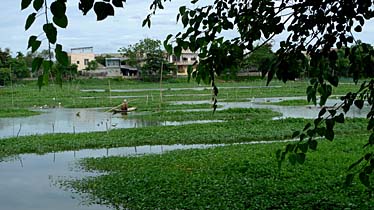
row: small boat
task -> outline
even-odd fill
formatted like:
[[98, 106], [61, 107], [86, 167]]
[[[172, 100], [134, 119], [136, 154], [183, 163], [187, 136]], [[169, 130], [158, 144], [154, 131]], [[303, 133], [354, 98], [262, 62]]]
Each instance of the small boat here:
[[110, 111], [114, 113], [112, 114], [121, 113], [125, 113], [134, 111], [138, 108], [136, 107], [130, 107], [126, 110], [116, 109], [114, 109]]

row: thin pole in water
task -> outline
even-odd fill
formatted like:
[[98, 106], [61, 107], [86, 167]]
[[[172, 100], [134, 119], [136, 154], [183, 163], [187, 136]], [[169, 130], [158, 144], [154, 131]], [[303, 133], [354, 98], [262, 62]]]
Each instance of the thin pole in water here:
[[108, 79], [109, 92], [109, 96], [110, 106], [112, 106], [112, 101], [111, 92], [111, 88], [110, 79]]
[[160, 106], [159, 108], [161, 111], [163, 99], [162, 88], [162, 80], [163, 74], [162, 76], [163, 72], [163, 62], [161, 63], [160, 78]]
[[16, 137], [18, 138], [21, 131], [22, 125], [20, 122], [20, 128], [19, 129]]

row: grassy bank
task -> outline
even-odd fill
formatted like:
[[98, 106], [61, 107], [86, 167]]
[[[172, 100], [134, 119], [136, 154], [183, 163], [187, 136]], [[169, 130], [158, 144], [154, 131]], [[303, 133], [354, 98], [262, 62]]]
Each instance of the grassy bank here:
[[317, 152], [309, 153], [304, 165], [291, 166], [286, 163], [279, 176], [274, 155], [275, 150], [281, 148], [283, 144], [255, 145], [243, 145], [229, 146], [200, 150], [173, 151], [162, 155], [150, 155], [139, 157], [114, 157], [82, 160], [80, 165], [86, 170], [98, 170], [107, 173], [101, 176], [85, 178], [81, 180], [68, 180], [62, 183], [63, 187], [71, 188], [79, 192], [88, 193], [88, 198], [91, 202], [104, 204], [123, 209], [286, 209], [374, 209], [374, 202], [356, 178], [354, 181], [354, 185], [346, 189], [343, 185], [348, 165], [358, 159], [363, 152], [361, 147], [369, 136], [363, 135], [346, 137], [338, 136], [334, 142], [321, 141]]
[[3, 108], [5, 109], [0, 109], [0, 118], [13, 117], [24, 117], [36, 115], [40, 114], [40, 112], [28, 110], [29, 109], [19, 109], [13, 108], [15, 109], [7, 108]]

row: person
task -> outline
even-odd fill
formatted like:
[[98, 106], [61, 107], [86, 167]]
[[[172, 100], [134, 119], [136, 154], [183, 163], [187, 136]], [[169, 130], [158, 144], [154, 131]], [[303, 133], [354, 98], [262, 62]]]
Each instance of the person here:
[[126, 111], [127, 113], [128, 107], [128, 103], [126, 99], [124, 99], [122, 105], [121, 104], [121, 109], [122, 111]]

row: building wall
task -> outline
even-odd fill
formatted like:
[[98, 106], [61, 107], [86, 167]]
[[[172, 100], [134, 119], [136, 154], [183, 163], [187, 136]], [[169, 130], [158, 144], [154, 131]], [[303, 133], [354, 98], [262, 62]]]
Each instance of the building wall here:
[[188, 51], [182, 51], [181, 55], [180, 57], [172, 56], [174, 55], [169, 56], [169, 62], [170, 62], [177, 66], [178, 69], [177, 74], [179, 76], [183, 76], [187, 75], [188, 66], [192, 65], [197, 61], [199, 60], [198, 54]]
[[88, 66], [88, 62], [95, 60], [95, 54], [93, 53], [70, 53], [69, 56], [70, 56], [70, 60], [71, 64], [76, 64], [78, 66], [77, 70], [79, 71], [83, 70]]

